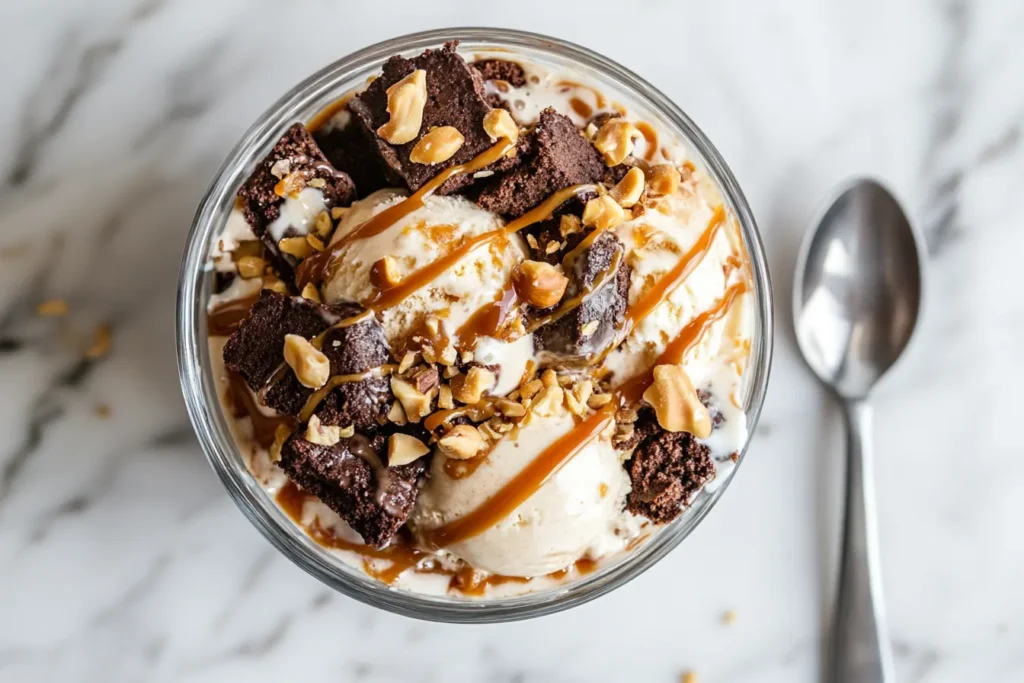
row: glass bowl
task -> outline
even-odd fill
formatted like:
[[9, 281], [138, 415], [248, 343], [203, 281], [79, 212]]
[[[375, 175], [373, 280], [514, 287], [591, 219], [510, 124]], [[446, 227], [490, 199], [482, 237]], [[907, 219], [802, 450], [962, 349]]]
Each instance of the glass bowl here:
[[[208, 460], [239, 508], [273, 545], [303, 569], [341, 593], [389, 611], [427, 620], [476, 623], [509, 621], [553, 613], [587, 602], [635, 578], [677, 546], [705, 517], [725, 490], [736, 467], [711, 491], [702, 491], [683, 515], [635, 549], [604, 564], [598, 571], [551, 589], [506, 598], [478, 599], [426, 595], [392, 589], [332, 555], [295, 525], [251, 474], [233, 440], [219, 401], [208, 349], [205, 313], [213, 278], [208, 263], [213, 240], [233, 208], [236, 190], [288, 126], [297, 121], [306, 121], [343, 94], [362, 85], [393, 54], [411, 56], [457, 38], [462, 52], [502, 50], [514, 52], [545, 66], [569, 68], [624, 98], [630, 109], [681, 140], [691, 159], [706, 170], [741, 229], [753, 273], [755, 324], [750, 362], [745, 375], [743, 403], [748, 419], [748, 433], [753, 434], [764, 399], [772, 353], [773, 315], [770, 284], [763, 248], [752, 213], [733, 175], [713, 145], [683, 111], [649, 83], [612, 61], [580, 46], [533, 33], [490, 28], [454, 28], [417, 33], [382, 42], [340, 59], [300, 83], [261, 115], [229, 155], [199, 207], [189, 233], [179, 276], [177, 307], [177, 343], [179, 374], [190, 418]], [[737, 461], [742, 462], [750, 436]]]

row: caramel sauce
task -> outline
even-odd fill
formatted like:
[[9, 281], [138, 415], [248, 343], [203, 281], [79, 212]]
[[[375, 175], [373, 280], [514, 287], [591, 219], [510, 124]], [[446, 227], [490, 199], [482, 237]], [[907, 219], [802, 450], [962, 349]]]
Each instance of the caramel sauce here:
[[314, 133], [322, 127], [339, 112], [347, 108], [350, 101], [354, 98], [357, 93], [355, 90], [344, 94], [339, 98], [329, 104], [312, 117], [305, 127], [310, 133]]
[[323, 279], [334, 260], [348, 245], [357, 240], [371, 237], [383, 232], [422, 206], [426, 198], [430, 196], [449, 179], [458, 175], [475, 172], [499, 160], [514, 146], [508, 139], [503, 138], [494, 145], [464, 164], [454, 165], [440, 172], [410, 196], [380, 212], [345, 235], [327, 249], [303, 260], [296, 270], [296, 284], [300, 290], [309, 282], [316, 284]]
[[[478, 235], [465, 241], [457, 248], [427, 266], [409, 274], [395, 286], [379, 292], [367, 306], [376, 312], [381, 311], [399, 304], [412, 294], [431, 282], [475, 249], [496, 239], [510, 235], [537, 222], [545, 220], [564, 202], [579, 193], [594, 190], [594, 185], [577, 185], [557, 191], [536, 207], [501, 228]], [[300, 267], [310, 260], [318, 257], [314, 256], [306, 260]], [[403, 203], [390, 208], [399, 208]]]
[[574, 564], [560, 570], [558, 570], [547, 575], [550, 578], [557, 580], [563, 579], [571, 573], [580, 576], [591, 573], [596, 570], [598, 566], [598, 562], [594, 560], [585, 558], [580, 558]]
[[463, 415], [469, 412], [471, 408], [467, 406], [462, 406], [457, 408], [438, 410], [429, 415], [424, 421], [423, 425], [427, 431], [432, 432], [443, 424], [455, 418]]
[[634, 124], [645, 139], [646, 145], [644, 156], [645, 161], [651, 161], [658, 150], [658, 135], [654, 128], [648, 123], [644, 121], [639, 121]]
[[273, 444], [277, 427], [281, 425], [291, 427], [293, 423], [292, 418], [285, 416], [269, 416], [262, 413], [244, 381], [239, 374], [232, 372], [229, 378], [228, 396], [233, 416], [237, 418], [248, 416], [252, 425], [254, 442], [267, 449]]
[[221, 303], [208, 313], [207, 320], [208, 332], [209, 336], [229, 336], [235, 332], [243, 321], [248, 318], [251, 308], [260, 299], [260, 293], [256, 292], [255, 294], [242, 298]]
[[385, 365], [360, 373], [337, 375], [332, 375], [324, 385], [318, 389], [309, 397], [298, 415], [298, 422], [307, 422], [319, 405], [331, 391], [344, 384], [358, 382], [374, 377], [381, 377], [389, 375], [394, 366]]
[[561, 92], [568, 92], [569, 89], [576, 88], [588, 91], [594, 96], [597, 109], [604, 109], [607, 105], [607, 100], [603, 93], [595, 87], [570, 80], [561, 80], [556, 83], [556, 86], [559, 87]]
[[584, 303], [589, 297], [603, 288], [617, 273], [622, 257], [622, 252], [617, 252], [613, 258], [609, 266], [591, 286], [575, 296], [565, 300], [552, 312], [542, 317], [534, 319], [528, 327], [526, 332], [531, 333], [543, 326], [555, 322]]
[[569, 100], [569, 104], [573, 111], [583, 119], [589, 119], [593, 114], [593, 108], [588, 103], [577, 97], [573, 97]]
[[479, 337], [488, 337], [499, 338], [500, 333], [510, 321], [519, 305], [519, 296], [514, 286], [507, 286], [493, 301], [476, 310], [463, 325], [458, 328], [456, 335], [460, 348], [472, 349]]
[[449, 582], [449, 590], [458, 592], [468, 596], [481, 597], [486, 594], [488, 587], [502, 585], [511, 583], [522, 584], [528, 583], [531, 579], [527, 577], [519, 577], [480, 573], [468, 565], [453, 574]]

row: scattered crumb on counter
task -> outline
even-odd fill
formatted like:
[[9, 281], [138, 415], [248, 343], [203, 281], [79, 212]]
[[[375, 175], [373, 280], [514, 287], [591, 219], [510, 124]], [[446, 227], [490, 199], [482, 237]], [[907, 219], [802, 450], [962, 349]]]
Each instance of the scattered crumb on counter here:
[[56, 317], [68, 315], [69, 310], [67, 302], [62, 299], [50, 299], [41, 302], [37, 305], [36, 310], [37, 315], [41, 317]]

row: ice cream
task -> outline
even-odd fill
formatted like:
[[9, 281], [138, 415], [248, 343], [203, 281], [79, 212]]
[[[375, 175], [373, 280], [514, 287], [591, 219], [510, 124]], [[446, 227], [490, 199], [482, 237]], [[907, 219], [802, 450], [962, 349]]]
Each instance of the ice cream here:
[[250, 470], [303, 530], [340, 559], [395, 587], [422, 592], [487, 598], [546, 588], [613, 561], [682, 513], [702, 489], [720, 482], [748, 437], [741, 396], [753, 325], [748, 265], [738, 227], [708, 176], [686, 159], [685, 149], [652, 126], [611, 108], [611, 100], [575, 75], [554, 74], [503, 53], [468, 65], [450, 45], [411, 60], [392, 58], [375, 81], [312, 131], [293, 125], [239, 190], [239, 204], [212, 252], [219, 285], [210, 302], [211, 354], [225, 361], [214, 368], [229, 400], [225, 407]]

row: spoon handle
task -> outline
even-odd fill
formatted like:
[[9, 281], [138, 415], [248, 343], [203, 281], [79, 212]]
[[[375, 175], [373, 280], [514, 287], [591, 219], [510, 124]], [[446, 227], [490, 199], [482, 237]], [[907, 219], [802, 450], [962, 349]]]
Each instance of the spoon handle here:
[[848, 430], [845, 525], [837, 601], [833, 617], [831, 650], [829, 657], [829, 683], [893, 683], [892, 655], [885, 621], [877, 539], [871, 439], [872, 409], [866, 402], [845, 400], [843, 406]]

